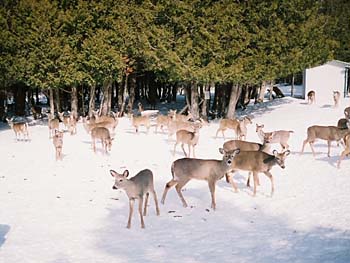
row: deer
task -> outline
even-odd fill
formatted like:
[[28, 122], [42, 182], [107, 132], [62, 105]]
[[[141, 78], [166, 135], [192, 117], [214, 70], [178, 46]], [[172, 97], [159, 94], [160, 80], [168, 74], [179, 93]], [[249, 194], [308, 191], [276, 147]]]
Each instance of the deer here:
[[[186, 130], [180, 130], [176, 132], [176, 142], [174, 146], [173, 156], [174, 154], [175, 156], [176, 147], [180, 142], [181, 144], [181, 146], [183, 151], [185, 155], [185, 157], [190, 157], [191, 149], [192, 146], [193, 157], [195, 158], [195, 147], [198, 143], [199, 137], [199, 129], [202, 127], [200, 126], [199, 125], [194, 127], [194, 131], [193, 132]], [[188, 146], [188, 156], [184, 148], [184, 144], [187, 144]]]
[[168, 128], [171, 121], [173, 121], [175, 118], [176, 111], [170, 110], [169, 111], [167, 115], [158, 115], [156, 119], [156, 124], [155, 133], [159, 132], [158, 131], [159, 126], [164, 134], [163, 126]]
[[56, 161], [58, 160], [62, 160], [62, 156], [63, 140], [63, 132], [61, 131], [55, 130], [55, 133], [53, 137], [53, 144], [55, 148], [56, 156]]
[[150, 118], [149, 116], [135, 116], [131, 115], [131, 118], [132, 126], [135, 127], [135, 132], [138, 133], [140, 125], [141, 126], [145, 126], [147, 130], [147, 135], [149, 131], [151, 125]]
[[337, 163], [337, 167], [339, 170], [341, 162], [344, 158], [346, 156], [350, 154], [350, 132], [346, 134], [343, 138], [345, 148], [342, 152]]
[[308, 127], [307, 130], [307, 137], [303, 142], [301, 153], [302, 155], [306, 144], [309, 143], [311, 149], [314, 157], [315, 157], [315, 153], [313, 145], [316, 139], [319, 139], [326, 140], [328, 145], [328, 151], [327, 156], [330, 157], [330, 150], [331, 142], [334, 141], [338, 141], [342, 139], [350, 130], [350, 121], [348, 121], [347, 125], [348, 129], [341, 129], [335, 126], [320, 126], [316, 125]]
[[29, 139], [28, 125], [27, 122], [13, 122], [13, 119], [6, 118], [6, 120], [13, 131], [14, 131], [16, 140], [19, 141], [21, 141], [20, 140], [21, 135], [24, 141], [30, 140]]
[[[131, 222], [133, 214], [135, 199], [138, 199], [139, 204], [138, 209], [140, 217], [141, 223], [141, 228], [145, 228], [143, 216], [146, 216], [147, 212], [147, 205], [150, 191], [152, 193], [155, 203], [157, 216], [161, 215], [160, 214], [156, 192], [154, 188], [153, 174], [151, 170], [145, 169], [136, 174], [136, 175], [128, 180], [129, 172], [130, 171], [126, 170], [121, 174], [120, 174], [113, 170], [110, 170], [110, 174], [115, 178], [115, 182], [112, 188], [115, 190], [118, 189], [123, 189], [126, 193], [129, 199], [129, 215], [127, 224], [127, 228], [130, 229], [131, 227]], [[144, 209], [142, 214], [143, 202], [145, 196]]]
[[117, 123], [116, 121], [108, 120], [96, 122], [96, 120], [92, 118], [89, 120], [88, 121], [86, 117], [84, 118], [83, 119], [83, 125], [87, 133], [91, 133], [91, 130], [97, 127], [101, 127], [106, 128], [111, 132], [114, 132], [115, 126], [116, 128]]
[[333, 91], [334, 109], [335, 108], [337, 108], [339, 106], [340, 98], [341, 95], [339, 91]]
[[264, 132], [263, 130], [264, 126], [263, 124], [261, 125], [256, 124], [256, 132], [261, 141], [265, 144], [266, 143], [270, 144], [273, 143], [279, 143], [281, 146], [283, 150], [285, 150], [289, 148], [288, 142], [291, 133], [294, 133], [294, 131], [288, 130], [279, 130], [271, 132]]
[[[231, 172], [226, 174], [226, 181], [231, 183], [231, 184], [237, 193], [238, 189], [232, 177], [236, 171], [248, 171], [253, 174], [254, 184], [253, 196], [256, 196], [257, 189], [257, 185], [259, 185], [258, 178], [258, 173], [263, 173], [270, 179], [271, 183], [271, 198], [274, 193], [274, 185], [273, 176], [270, 171], [273, 166], [277, 165], [284, 169], [285, 167], [285, 161], [286, 157], [290, 154], [289, 150], [279, 153], [275, 149], [272, 155], [268, 153], [261, 151], [241, 151], [233, 160], [231, 164]], [[249, 176], [247, 184], [249, 186]]]
[[39, 119], [37, 118], [42, 118], [42, 108], [40, 106], [36, 105], [32, 105], [31, 108], [32, 113], [35, 120]]
[[344, 114], [346, 119], [350, 119], [350, 107], [346, 107], [344, 110]]
[[176, 160], [173, 162], [171, 167], [172, 179], [166, 183], [162, 197], [161, 203], [164, 205], [167, 193], [171, 187], [175, 186], [176, 191], [184, 207], [187, 207], [187, 203], [184, 198], [182, 194], [181, 190], [191, 179], [204, 180], [208, 182], [209, 189], [211, 194], [211, 207], [214, 211], [216, 209], [215, 192], [216, 182], [222, 178], [223, 178], [226, 173], [232, 169], [231, 166], [234, 158], [240, 153], [240, 149], [234, 149], [236, 150], [226, 152], [224, 149], [220, 148], [219, 151], [223, 156], [222, 160], [199, 159], [193, 158], [184, 158]]
[[112, 143], [113, 138], [111, 138], [110, 133], [108, 129], [104, 127], [96, 127], [91, 130], [92, 147], [94, 152], [96, 153], [96, 140], [99, 139], [101, 140], [102, 148], [107, 155], [108, 151], [111, 151]]
[[65, 130], [68, 130], [69, 126], [69, 124], [71, 120], [70, 112], [58, 112], [59, 118], [63, 123], [65, 127]]
[[239, 120], [239, 125], [237, 131], [237, 135], [238, 139], [242, 140], [246, 140], [247, 134], [247, 125], [252, 123], [251, 119], [249, 117], [245, 117], [241, 120]]
[[49, 137], [50, 139], [54, 136], [55, 132], [55, 130], [59, 130], [59, 119], [55, 118], [51, 116], [49, 116], [48, 124], [49, 130]]
[[307, 93], [308, 103], [308, 104], [312, 105], [310, 104], [315, 104], [316, 102], [315, 93], [316, 92], [312, 90]]
[[217, 138], [219, 132], [221, 131], [223, 137], [225, 140], [225, 136], [224, 132], [228, 129], [230, 129], [234, 130], [236, 137], [237, 138], [246, 136], [246, 125], [252, 123], [251, 119], [249, 117], [245, 116], [242, 120], [236, 119], [221, 119], [220, 121], [218, 130], [217, 130], [215, 138]]

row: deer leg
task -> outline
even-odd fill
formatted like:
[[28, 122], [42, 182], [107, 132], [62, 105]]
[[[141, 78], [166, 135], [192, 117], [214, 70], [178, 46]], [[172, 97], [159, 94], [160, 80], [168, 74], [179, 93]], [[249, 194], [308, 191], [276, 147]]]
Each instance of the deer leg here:
[[128, 219], [127, 228], [130, 228], [131, 226], [131, 220], [133, 212], [134, 204], [135, 200], [136, 199], [133, 198], [129, 199], [129, 215]]
[[236, 184], [233, 179], [233, 176], [235, 171], [231, 171], [233, 172], [229, 174], [232, 174], [232, 176], [228, 174], [230, 173], [226, 173], [226, 178], [227, 182], [229, 182], [232, 186], [234, 188], [235, 192], [238, 192], [238, 188]]
[[188, 157], [192, 156], [191, 155], [191, 146], [192, 145], [188, 144]]
[[153, 188], [152, 193], [155, 203], [156, 209], [156, 213], [159, 217], [160, 213], [160, 210], [159, 209], [157, 196], [155, 191]]
[[186, 157], [188, 157], [187, 154], [184, 149], [184, 144], [182, 142], [181, 147]]
[[302, 149], [300, 154], [303, 154], [305, 146], [308, 142], [307, 138], [306, 140], [303, 141]]
[[170, 188], [178, 183], [178, 182], [173, 179], [167, 183], [164, 190], [161, 201], [162, 204], [164, 204], [167, 193]]
[[271, 198], [273, 196], [274, 190], [274, 182], [272, 174], [268, 171], [266, 172], [264, 172], [267, 177], [269, 177], [269, 178], [271, 181]]
[[146, 216], [147, 214], [147, 208], [149, 196], [149, 192], [147, 192], [145, 196], [145, 201], [144, 205], [143, 216]]
[[145, 226], [142, 212], [143, 204], [143, 197], [140, 197], [139, 200], [139, 205], [138, 209], [140, 217], [141, 224], [141, 228], [145, 228]]
[[314, 142], [309, 142], [310, 147], [312, 151], [314, 157], [315, 157], [315, 153], [313, 145]]
[[216, 208], [215, 193], [215, 181], [210, 181], [212, 180], [208, 181], [208, 184], [211, 195], [212, 202], [211, 203], [211, 208], [215, 210]]
[[219, 128], [216, 133], [215, 139], [216, 137], [217, 139], [218, 134], [220, 130], [220, 128]]
[[257, 180], [258, 182], [258, 173], [257, 172], [253, 172], [254, 185], [253, 196], [256, 196], [257, 182], [258, 184]]
[[346, 149], [342, 152], [337, 164], [337, 168], [340, 168], [340, 164], [342, 160], [346, 155], [350, 153], [350, 149], [348, 150]]
[[195, 159], [195, 146], [197, 145], [194, 145], [192, 146], [193, 150], [193, 156]]
[[178, 143], [176, 142], [174, 146], [173, 157], [175, 155], [176, 147]]
[[327, 141], [328, 147], [328, 157], [330, 157], [330, 153], [331, 141]]
[[177, 182], [179, 183], [175, 186], [176, 192], [177, 190], [178, 195], [180, 198], [182, 202], [184, 207], [187, 207], [187, 204], [182, 194], [181, 190], [186, 184], [189, 180], [189, 179], [184, 180], [186, 181]]

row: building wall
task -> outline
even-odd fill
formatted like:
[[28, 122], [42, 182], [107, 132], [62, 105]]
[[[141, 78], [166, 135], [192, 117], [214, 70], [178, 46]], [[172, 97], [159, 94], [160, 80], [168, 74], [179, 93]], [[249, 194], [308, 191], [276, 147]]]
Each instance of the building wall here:
[[344, 92], [344, 76], [345, 72], [344, 67], [340, 67], [335, 65], [329, 64], [325, 64], [320, 66], [308, 69], [305, 70], [304, 78], [305, 95], [305, 99], [307, 99], [307, 94], [310, 90], [314, 90], [316, 94], [316, 104], [325, 105], [323, 104], [333, 105], [333, 91], [339, 91], [343, 96]]

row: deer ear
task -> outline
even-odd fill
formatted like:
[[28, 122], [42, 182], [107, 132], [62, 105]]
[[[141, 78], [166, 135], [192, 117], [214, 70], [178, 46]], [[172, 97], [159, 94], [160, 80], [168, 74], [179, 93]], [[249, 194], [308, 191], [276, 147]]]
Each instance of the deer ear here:
[[219, 152], [222, 154], [226, 153], [225, 152], [223, 148], [219, 148]]
[[287, 156], [291, 153], [290, 150], [288, 150], [285, 152], [285, 156]]
[[111, 173], [112, 177], [114, 177], [118, 174], [113, 170], [110, 170], [110, 175]]
[[233, 151], [236, 155], [240, 153], [240, 149], [238, 148]]
[[124, 178], [125, 177], [128, 177], [129, 175], [129, 171], [127, 170], [126, 169], [123, 173]]

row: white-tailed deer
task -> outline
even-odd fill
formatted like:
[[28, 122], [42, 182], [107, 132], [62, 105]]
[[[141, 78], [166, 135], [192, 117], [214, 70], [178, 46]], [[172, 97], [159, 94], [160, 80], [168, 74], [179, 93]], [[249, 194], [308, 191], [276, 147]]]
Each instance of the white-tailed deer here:
[[246, 140], [247, 134], [247, 125], [252, 123], [251, 119], [249, 117], [245, 117], [241, 120], [239, 120], [239, 125], [237, 129], [237, 138], [241, 140]]
[[316, 92], [312, 90], [308, 92], [307, 95], [308, 100], [308, 104], [312, 104], [316, 103], [315, 93]]
[[102, 127], [107, 129], [111, 132], [113, 132], [115, 130], [117, 123], [117, 121], [111, 119], [103, 121], [98, 121], [97, 123], [96, 119], [92, 118], [89, 120], [88, 121], [86, 117], [84, 118], [83, 119], [83, 125], [88, 134], [89, 133], [90, 133], [92, 129], [96, 128], [97, 127]]
[[63, 140], [63, 132], [61, 131], [55, 130], [55, 133], [53, 137], [53, 144], [55, 148], [56, 157], [56, 161], [58, 160], [62, 160], [62, 156]]
[[173, 121], [175, 118], [176, 111], [170, 110], [169, 111], [167, 115], [158, 115], [156, 119], [156, 126], [155, 133], [159, 132], [158, 131], [158, 128], [161, 128], [161, 129], [164, 134], [164, 129], [162, 128], [166, 127], [169, 129], [169, 123]]
[[344, 112], [345, 118], [350, 119], [350, 107], [348, 107], [344, 109]]
[[145, 126], [147, 130], [147, 135], [149, 131], [151, 125], [150, 118], [149, 116], [135, 116], [131, 115], [131, 118], [132, 126], [135, 127], [135, 130], [137, 134], [139, 130], [140, 125], [141, 126]]
[[29, 139], [28, 124], [25, 122], [13, 122], [13, 120], [6, 118], [7, 121], [12, 130], [14, 131], [15, 135], [17, 141], [21, 140], [21, 135], [24, 141], [30, 140]]
[[36, 105], [32, 105], [31, 108], [32, 113], [35, 120], [39, 119], [37, 118], [42, 118], [42, 108], [40, 106]]
[[187, 207], [187, 204], [182, 194], [181, 189], [192, 179], [207, 180], [211, 195], [211, 206], [214, 210], [216, 209], [215, 192], [216, 182], [222, 178], [223, 178], [226, 173], [232, 169], [231, 166], [233, 160], [239, 152], [239, 149], [235, 149], [234, 151], [227, 152], [220, 148], [219, 150], [222, 155], [223, 153], [223, 160], [209, 160], [190, 158], [185, 158], [179, 159], [173, 162], [171, 167], [172, 177], [173, 177], [166, 185], [163, 194], [162, 198], [161, 203], [164, 204], [167, 193], [171, 187], [175, 186], [177, 193], [181, 200], [184, 207]]
[[345, 148], [342, 152], [339, 159], [337, 163], [337, 168], [340, 168], [341, 161], [345, 158], [344, 157], [350, 154], [350, 132], [346, 134], [343, 139]]
[[[285, 168], [285, 161], [286, 157], [290, 154], [289, 150], [279, 153], [275, 149], [272, 156], [266, 152], [258, 151], [241, 151], [233, 160], [231, 167], [232, 169], [231, 173], [226, 174], [226, 181], [230, 182], [235, 190], [235, 191], [239, 191], [232, 177], [236, 171], [248, 171], [253, 174], [254, 182], [254, 186], [253, 195], [256, 196], [256, 189], [258, 184], [258, 173], [264, 173], [271, 181], [271, 197], [274, 192], [274, 184], [273, 177], [270, 171], [273, 166], [278, 165], [283, 169]], [[247, 184], [249, 185], [249, 176]]]
[[271, 132], [265, 132], [263, 131], [264, 125], [260, 125], [256, 124], [256, 131], [258, 136], [265, 145], [265, 143], [269, 144], [274, 143], [279, 143], [281, 146], [283, 150], [285, 150], [289, 148], [288, 141], [290, 137], [290, 134], [294, 132], [295, 131], [279, 130]]
[[348, 129], [341, 129], [335, 126], [320, 126], [316, 125], [308, 127], [307, 132], [307, 137], [304, 141], [302, 147], [301, 154], [304, 152], [304, 148], [307, 143], [309, 143], [311, 149], [314, 157], [315, 153], [313, 145], [316, 139], [319, 139], [326, 140], [328, 145], [328, 157], [330, 157], [330, 150], [331, 142], [334, 141], [338, 141], [342, 139], [350, 130], [350, 124], [348, 121], [347, 125]]
[[245, 137], [247, 132], [246, 127], [247, 125], [252, 123], [251, 119], [248, 117], [246, 116], [242, 118], [244, 119], [238, 120], [240, 119], [221, 119], [219, 125], [219, 127], [216, 133], [216, 137], [215, 135], [216, 139], [220, 130], [224, 139], [225, 139], [225, 135], [224, 133], [227, 129], [231, 129], [234, 131], [236, 139], [240, 138], [241, 137]]
[[[180, 142], [181, 144], [181, 146], [184, 153], [186, 157], [190, 157], [191, 153], [191, 147], [192, 149], [194, 159], [195, 157], [195, 147], [198, 143], [199, 137], [199, 129], [201, 128], [199, 125], [198, 127], [194, 127], [194, 131], [192, 132], [185, 130], [180, 130], [176, 132], [176, 142], [174, 146], [173, 156], [174, 155], [175, 155], [176, 147]], [[184, 144], [187, 144], [188, 146], [188, 156], [184, 148]]]
[[49, 138], [52, 138], [54, 135], [56, 130], [59, 130], [59, 119], [55, 118], [52, 118], [50, 115], [49, 117], [48, 123], [49, 131]]
[[[139, 204], [138, 209], [140, 217], [141, 223], [141, 227], [145, 228], [143, 216], [146, 216], [147, 212], [147, 205], [150, 191], [152, 193], [155, 203], [156, 209], [156, 213], [159, 217], [160, 213], [156, 193], [154, 188], [153, 175], [152, 170], [146, 169], [141, 171], [132, 178], [128, 179], [129, 171], [125, 170], [122, 175], [118, 173], [113, 170], [110, 170], [111, 175], [115, 178], [115, 182], [112, 189], [124, 189], [129, 199], [129, 215], [128, 219], [127, 228], [131, 228], [131, 221], [134, 207], [135, 199], [138, 199]], [[144, 210], [142, 214], [143, 202], [145, 196]]]
[[104, 127], [96, 127], [91, 130], [91, 135], [93, 151], [96, 152], [96, 141], [97, 139], [101, 140], [102, 148], [106, 154], [109, 151], [111, 151], [112, 144], [112, 140], [113, 140], [110, 135], [110, 133], [108, 129]]
[[70, 112], [58, 112], [59, 118], [63, 123], [66, 131], [69, 129], [69, 124], [71, 119]]
[[334, 102], [334, 106], [336, 109], [339, 105], [341, 95], [339, 91], [333, 91], [333, 98]]

